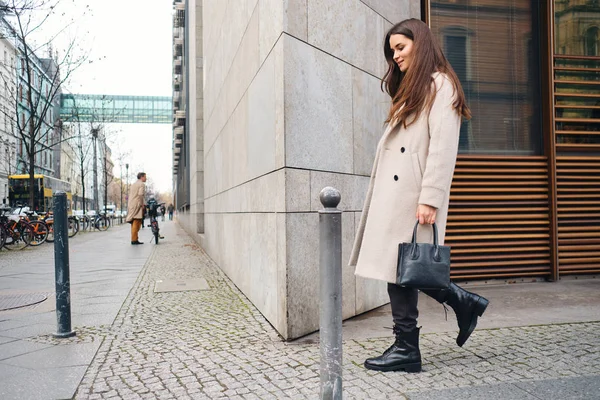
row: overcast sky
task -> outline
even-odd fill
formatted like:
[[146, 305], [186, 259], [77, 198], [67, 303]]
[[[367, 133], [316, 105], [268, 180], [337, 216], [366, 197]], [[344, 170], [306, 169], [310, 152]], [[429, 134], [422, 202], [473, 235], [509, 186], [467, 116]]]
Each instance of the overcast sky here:
[[[69, 15], [79, 17], [69, 34], [76, 35], [84, 48], [89, 49], [91, 62], [75, 72], [68, 86], [70, 92], [80, 94], [135, 95], [172, 96], [172, 0], [61, 0], [66, 19]], [[134, 179], [137, 169], [143, 169], [159, 191], [172, 191], [172, 124], [120, 124], [109, 127], [113, 131], [118, 131], [109, 142], [113, 152], [114, 173], [117, 178], [121, 174], [117, 159], [120, 153], [129, 153], [130, 179]], [[88, 3], [91, 11], [87, 17], [80, 17]], [[49, 27], [58, 23], [55, 18]], [[61, 51], [59, 44], [55, 49]]]

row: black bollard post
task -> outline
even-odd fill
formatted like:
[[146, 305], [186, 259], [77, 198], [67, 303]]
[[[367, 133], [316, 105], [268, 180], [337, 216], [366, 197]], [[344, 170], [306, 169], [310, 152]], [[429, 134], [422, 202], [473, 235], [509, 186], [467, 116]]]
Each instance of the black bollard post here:
[[57, 325], [58, 325], [57, 332], [54, 336], [60, 338], [65, 338], [73, 336], [76, 334], [71, 328], [70, 288], [69, 254], [68, 237], [67, 197], [65, 192], [59, 192], [53, 194], [54, 214], [54, 237], [55, 273], [56, 303]]
[[342, 229], [341, 219], [343, 211], [336, 209], [342, 197], [337, 189], [330, 187], [325, 187], [320, 194], [321, 202], [325, 208], [319, 211], [320, 241], [320, 354], [321, 358], [320, 369], [321, 384], [320, 389], [320, 399], [325, 400], [342, 400], [342, 266], [341, 255], [342, 239], [341, 235]]

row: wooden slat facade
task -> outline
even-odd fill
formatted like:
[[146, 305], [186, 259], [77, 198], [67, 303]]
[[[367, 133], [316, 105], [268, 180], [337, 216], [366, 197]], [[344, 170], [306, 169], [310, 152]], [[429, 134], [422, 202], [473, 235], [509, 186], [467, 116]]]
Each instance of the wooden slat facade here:
[[557, 156], [558, 236], [559, 273], [561, 276], [576, 274], [600, 274], [600, 156]]
[[450, 207], [446, 232], [446, 243], [451, 246], [453, 280], [527, 277], [548, 277], [551, 272], [548, 193], [548, 163], [546, 157], [509, 157], [460, 155], [457, 163], [450, 196]]

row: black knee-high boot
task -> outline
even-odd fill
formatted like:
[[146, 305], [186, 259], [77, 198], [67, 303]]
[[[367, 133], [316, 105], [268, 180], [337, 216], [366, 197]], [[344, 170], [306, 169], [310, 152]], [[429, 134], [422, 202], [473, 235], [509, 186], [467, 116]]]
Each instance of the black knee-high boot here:
[[396, 371], [403, 370], [407, 372], [421, 372], [421, 356], [419, 348], [419, 332], [420, 328], [415, 328], [409, 332], [401, 332], [398, 327], [394, 324], [394, 333], [396, 337], [395, 343], [385, 351], [381, 356], [367, 359], [364, 363], [365, 368], [372, 370], [383, 371]]
[[462, 347], [474, 330], [477, 324], [478, 317], [482, 316], [490, 302], [483, 297], [465, 290], [453, 283], [451, 283], [448, 289], [438, 290], [423, 290], [421, 291], [439, 302], [448, 304], [455, 312], [459, 328], [459, 333], [456, 341], [458, 345]]

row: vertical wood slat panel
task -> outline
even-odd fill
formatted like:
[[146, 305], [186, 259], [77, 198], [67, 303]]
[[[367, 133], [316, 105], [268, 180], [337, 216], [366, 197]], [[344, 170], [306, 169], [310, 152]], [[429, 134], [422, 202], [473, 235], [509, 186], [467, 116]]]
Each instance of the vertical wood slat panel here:
[[558, 223], [559, 272], [561, 276], [576, 274], [595, 274], [600, 273], [600, 183], [600, 156], [559, 156], [557, 157]]
[[445, 241], [452, 249], [452, 265], [451, 274], [453, 279], [484, 279], [526, 277], [549, 277], [551, 272], [549, 220], [548, 177], [547, 157], [538, 156], [485, 156], [459, 155], [451, 189], [449, 214]]

